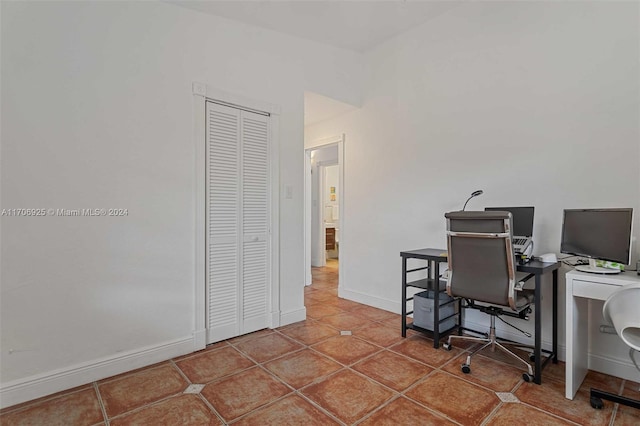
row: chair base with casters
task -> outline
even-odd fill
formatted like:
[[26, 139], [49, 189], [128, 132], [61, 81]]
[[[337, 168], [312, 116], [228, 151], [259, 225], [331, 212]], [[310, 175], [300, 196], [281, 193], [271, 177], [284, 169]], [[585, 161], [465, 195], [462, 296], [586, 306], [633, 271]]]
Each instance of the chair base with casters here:
[[[499, 342], [496, 335], [495, 320], [498, 315], [506, 315], [523, 318], [530, 309], [527, 308], [515, 315], [506, 312], [500, 308], [492, 306], [486, 307], [477, 307], [472, 305], [472, 307], [490, 315], [490, 328], [489, 335], [485, 334], [486, 337], [477, 337], [457, 335], [450, 335], [447, 342], [442, 345], [445, 350], [452, 350], [451, 340], [456, 339], [484, 343], [481, 347], [475, 349], [472, 353], [468, 355], [465, 363], [461, 365], [461, 371], [466, 374], [471, 373], [471, 357], [489, 346], [493, 352], [497, 347], [512, 357], [526, 366], [527, 370], [522, 376], [526, 382], [530, 382], [534, 380], [533, 370], [530, 364], [505, 346], [509, 346], [529, 349], [533, 351], [534, 346], [503, 340]], [[529, 358], [531, 361], [533, 356], [530, 352]]]
[[629, 398], [604, 391], [592, 388], [590, 390], [590, 403], [593, 408], [598, 409], [602, 409], [604, 406], [603, 400], [607, 400], [612, 402], [617, 403], [634, 408], [640, 409], [640, 400]]

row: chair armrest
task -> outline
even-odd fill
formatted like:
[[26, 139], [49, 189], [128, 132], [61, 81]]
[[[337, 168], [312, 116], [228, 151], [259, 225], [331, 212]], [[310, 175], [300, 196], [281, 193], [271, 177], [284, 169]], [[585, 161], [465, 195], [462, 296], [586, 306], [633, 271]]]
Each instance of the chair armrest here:
[[514, 289], [517, 291], [522, 291], [526, 282], [535, 276], [535, 274], [529, 274], [527, 275], [515, 283]]

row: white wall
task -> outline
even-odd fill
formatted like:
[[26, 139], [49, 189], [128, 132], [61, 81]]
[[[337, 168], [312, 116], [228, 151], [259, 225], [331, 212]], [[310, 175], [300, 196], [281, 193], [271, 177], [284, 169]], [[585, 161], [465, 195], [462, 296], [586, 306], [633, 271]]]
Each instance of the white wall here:
[[[482, 188], [485, 194], [469, 202], [468, 210], [494, 205], [534, 205], [536, 209], [534, 238], [535, 254], [558, 252], [563, 208], [631, 206], [636, 210], [634, 260], [638, 258], [640, 226], [640, 183], [638, 168], [640, 154], [639, 3], [583, 2], [506, 2], [492, 3], [480, 2], [459, 7], [368, 52], [365, 67], [369, 72], [362, 109], [304, 129], [306, 142], [333, 134], [346, 133], [344, 229], [348, 230], [342, 247], [349, 262], [341, 262], [343, 296], [399, 312], [401, 261], [398, 252], [423, 247], [446, 247], [444, 211], [459, 210], [471, 192]], [[564, 339], [564, 279], [560, 279], [560, 338]], [[548, 290], [542, 309], [550, 309]], [[470, 315], [471, 320], [482, 321], [481, 317]]]
[[[360, 102], [361, 57], [354, 53], [247, 26], [164, 3], [136, 2], [1, 2], [2, 177], [1, 208], [128, 208], [127, 217], [2, 217], [1, 266], [1, 379], [4, 405], [57, 390], [63, 375], [70, 384], [94, 379], [92, 367], [107, 365], [118, 356], [123, 363], [99, 371], [110, 373], [156, 361], [158, 357], [193, 350], [195, 250], [195, 148], [193, 138], [193, 116], [204, 111], [192, 111], [192, 82], [199, 81], [227, 92], [280, 106], [280, 184], [293, 187], [293, 198], [280, 200], [281, 315], [303, 313], [303, 91], [308, 90], [355, 104]], [[29, 384], [41, 384], [51, 378], [49, 386], [20, 387]], [[17, 397], [7, 397], [6, 390], [23, 392]], [[67, 372], [83, 372], [73, 378]]]

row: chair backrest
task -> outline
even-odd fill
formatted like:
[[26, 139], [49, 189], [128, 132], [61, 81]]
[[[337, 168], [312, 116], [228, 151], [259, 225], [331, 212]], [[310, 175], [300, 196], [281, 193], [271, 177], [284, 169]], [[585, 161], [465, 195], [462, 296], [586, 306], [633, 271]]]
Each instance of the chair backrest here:
[[628, 346], [640, 352], [640, 315], [638, 315], [638, 308], [640, 305], [640, 283], [633, 283], [621, 287], [612, 293], [605, 302], [603, 308], [603, 315], [606, 320], [613, 324], [617, 333]]
[[516, 311], [514, 295], [515, 287], [515, 269], [512, 242], [512, 214], [505, 211], [468, 211], [446, 213], [449, 276], [447, 283], [447, 292], [450, 296], [466, 298], [497, 305], [507, 306]]

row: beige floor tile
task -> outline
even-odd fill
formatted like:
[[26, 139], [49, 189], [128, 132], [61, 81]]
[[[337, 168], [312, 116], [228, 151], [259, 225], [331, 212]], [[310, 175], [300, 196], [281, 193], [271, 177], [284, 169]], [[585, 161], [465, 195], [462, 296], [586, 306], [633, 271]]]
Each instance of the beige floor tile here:
[[246, 357], [233, 347], [228, 346], [216, 350], [208, 351], [190, 358], [177, 362], [177, 365], [189, 379], [192, 383], [201, 384], [205, 384], [211, 381], [230, 374], [233, 374], [251, 367], [256, 364]]
[[143, 406], [160, 400], [169, 396], [179, 394], [188, 386], [187, 382], [175, 367], [169, 364], [120, 377], [118, 379], [100, 384], [99, 389], [107, 415], [111, 418]]
[[304, 388], [301, 392], [310, 399], [324, 408], [345, 423], [351, 424], [369, 413], [393, 396], [393, 392], [349, 370], [343, 370], [319, 382]]
[[314, 351], [307, 349], [277, 359], [267, 363], [263, 366], [280, 378], [289, 385], [297, 389], [307, 385], [340, 369], [343, 368], [341, 365]]
[[248, 413], [257, 408], [267, 404], [291, 392], [289, 388], [258, 366], [234, 375], [209, 384], [200, 392], [211, 404], [220, 415], [228, 422]]
[[292, 352], [302, 349], [304, 346], [286, 337], [279, 333], [274, 333], [252, 340], [239, 343], [235, 347], [256, 361], [260, 363], [271, 360], [286, 354]]
[[479, 386], [469, 383], [447, 373], [435, 372], [405, 393], [406, 397], [429, 407], [466, 426], [480, 425], [487, 416], [499, 405], [500, 401], [495, 393]]
[[157, 425], [176, 425], [187, 426], [206, 425], [211, 426], [224, 424], [206, 405], [199, 396], [191, 394], [184, 394], [167, 399], [134, 412], [119, 417], [110, 421], [111, 426]]
[[232, 424], [239, 426], [263, 426], [267, 425], [282, 426], [329, 426], [340, 424], [334, 420], [298, 395], [290, 395], [270, 405], [255, 411]]
[[25, 425], [42, 425], [53, 426], [94, 425], [104, 421], [102, 413], [96, 393], [92, 386], [83, 390], [78, 391], [48, 399], [33, 404], [29, 404], [12, 411], [7, 410], [5, 414], [0, 415], [0, 424], [4, 426]]
[[379, 347], [366, 342], [354, 336], [335, 336], [312, 346], [311, 347], [315, 350], [334, 359], [343, 364], [348, 365], [352, 364], [382, 349]]
[[382, 351], [352, 366], [353, 369], [399, 392], [403, 391], [411, 385], [425, 376], [433, 370], [432, 368], [406, 357], [387, 351]]
[[358, 426], [403, 426], [401, 425], [412, 426], [416, 425], [425, 426], [443, 426], [454, 425], [456, 424], [405, 398], [402, 397], [397, 399], [375, 412]]

